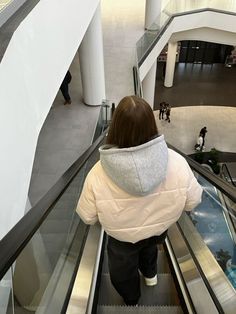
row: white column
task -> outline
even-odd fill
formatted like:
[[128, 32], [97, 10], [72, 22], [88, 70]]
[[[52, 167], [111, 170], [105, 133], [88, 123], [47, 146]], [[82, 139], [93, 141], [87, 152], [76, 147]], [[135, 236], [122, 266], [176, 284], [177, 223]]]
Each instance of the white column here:
[[105, 99], [105, 81], [104, 66], [103, 47], [102, 32], [101, 17], [101, 13], [100, 4], [99, 4], [92, 19], [79, 48], [79, 55], [80, 61], [81, 75], [83, 90], [83, 96], [85, 104], [90, 105], [98, 105], [102, 103], [102, 99]]
[[176, 55], [177, 51], [177, 47], [178, 43], [176, 42], [169, 42], [168, 45], [168, 49], [166, 65], [165, 77], [164, 84], [165, 87], [172, 87], [173, 85], [174, 73], [175, 69]]
[[142, 82], [143, 96], [144, 99], [149, 103], [152, 108], [154, 107], [154, 99], [156, 80], [156, 70], [157, 62], [155, 61], [154, 63], [147, 74], [146, 75]]
[[149, 29], [151, 25], [155, 22], [156, 25], [157, 23], [157, 27], [160, 28], [160, 17], [162, 6], [162, 0], [146, 0], [145, 13], [145, 29]]

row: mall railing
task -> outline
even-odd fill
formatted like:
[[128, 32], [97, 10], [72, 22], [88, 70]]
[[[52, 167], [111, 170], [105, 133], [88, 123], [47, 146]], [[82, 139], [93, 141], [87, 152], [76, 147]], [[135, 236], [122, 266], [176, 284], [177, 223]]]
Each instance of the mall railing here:
[[84, 179], [86, 175], [98, 158], [98, 149], [105, 137], [105, 131], [80, 158], [68, 169], [51, 189], [47, 193], [9, 232], [0, 242], [0, 313], [14, 313], [13, 309], [21, 308], [44, 313], [43, 308], [47, 308], [54, 309], [49, 313], [60, 313], [63, 308], [65, 308], [68, 294], [72, 288], [72, 282], [82, 254], [83, 247], [87, 234], [88, 228], [79, 218], [75, 212], [75, 208], [81, 191]]
[[205, 1], [194, 1], [195, 5], [191, 6], [184, 6], [182, 1], [170, 1], [167, 5], [157, 17], [154, 23], [150, 27], [136, 43], [137, 67], [140, 67], [143, 63], [152, 50], [163, 35], [172, 22], [176, 17], [181, 16], [199, 13], [208, 11], [236, 16], [236, 4], [227, 5], [227, 1], [223, 1], [224, 3], [219, 4], [219, 1], [208, 1], [208, 7]]

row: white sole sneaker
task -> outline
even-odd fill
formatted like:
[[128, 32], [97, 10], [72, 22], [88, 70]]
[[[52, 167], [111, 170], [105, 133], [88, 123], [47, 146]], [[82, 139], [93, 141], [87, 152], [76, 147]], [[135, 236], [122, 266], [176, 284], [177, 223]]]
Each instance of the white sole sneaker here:
[[155, 277], [149, 278], [144, 277], [145, 283], [147, 286], [155, 286], [157, 283], [157, 275], [153, 276]]

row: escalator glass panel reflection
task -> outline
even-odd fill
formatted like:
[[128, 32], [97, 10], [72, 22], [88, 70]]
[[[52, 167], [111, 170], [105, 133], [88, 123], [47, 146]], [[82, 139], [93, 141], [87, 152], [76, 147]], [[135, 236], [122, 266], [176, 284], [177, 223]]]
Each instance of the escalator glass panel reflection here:
[[201, 203], [190, 214], [191, 219], [195, 227], [208, 247], [230, 281], [234, 288], [236, 288], [236, 256], [235, 233], [231, 219], [235, 220], [235, 216], [232, 216], [227, 210], [223, 195], [215, 187], [202, 177], [198, 175], [198, 180], [204, 190]]

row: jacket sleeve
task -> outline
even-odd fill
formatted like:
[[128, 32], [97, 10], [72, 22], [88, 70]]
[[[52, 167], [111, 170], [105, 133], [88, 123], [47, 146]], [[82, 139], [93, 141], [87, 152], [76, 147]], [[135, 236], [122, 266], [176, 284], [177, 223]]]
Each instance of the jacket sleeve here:
[[94, 195], [91, 182], [90, 173], [89, 173], [85, 181], [80, 198], [78, 202], [76, 210], [80, 217], [86, 224], [91, 224], [89, 225], [95, 224], [98, 220], [96, 204], [95, 196]]
[[194, 208], [200, 203], [201, 203], [202, 189], [201, 185], [198, 183], [192, 171], [186, 161], [186, 165], [188, 174], [187, 186], [186, 195], [186, 201], [185, 205], [184, 210], [189, 211], [190, 211]]

